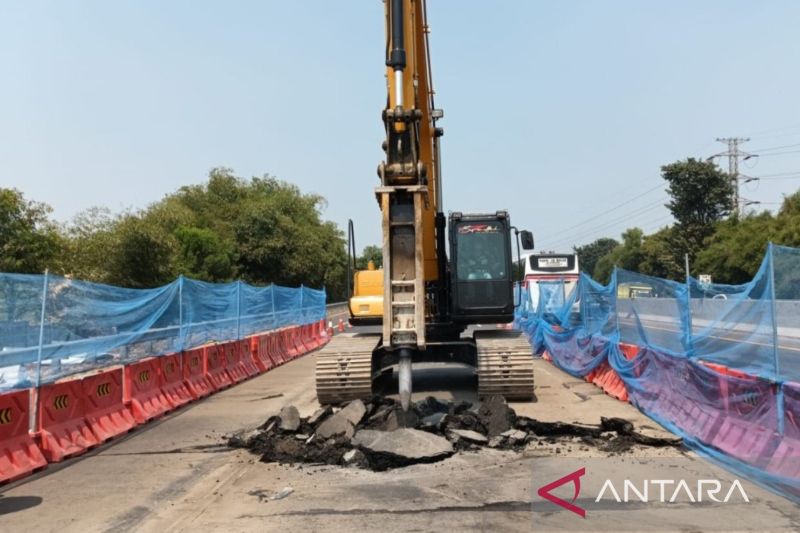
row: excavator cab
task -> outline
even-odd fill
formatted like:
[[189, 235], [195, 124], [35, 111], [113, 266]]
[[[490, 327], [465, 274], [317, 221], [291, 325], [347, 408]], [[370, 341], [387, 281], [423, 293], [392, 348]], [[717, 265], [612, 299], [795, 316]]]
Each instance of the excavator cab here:
[[454, 322], [464, 324], [489, 323], [505, 323], [513, 321], [514, 305], [513, 286], [514, 282], [510, 232], [510, 220], [507, 212], [501, 211], [494, 214], [466, 215], [458, 212], [450, 214], [449, 229], [451, 272], [451, 318]]

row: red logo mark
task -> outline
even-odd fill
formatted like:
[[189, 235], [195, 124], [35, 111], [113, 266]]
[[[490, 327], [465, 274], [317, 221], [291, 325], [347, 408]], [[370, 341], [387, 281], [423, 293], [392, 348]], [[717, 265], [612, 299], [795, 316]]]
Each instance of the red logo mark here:
[[497, 233], [499, 228], [495, 225], [489, 224], [471, 224], [469, 225], [463, 225], [459, 226], [458, 230], [459, 234], [482, 233]]
[[[538, 495], [543, 498], [568, 510], [584, 518], [586, 517], [586, 511], [582, 508], [574, 504], [580, 492], [580, 477], [585, 475], [585, 467], [584, 467], [553, 482], [538, 489]], [[549, 493], [554, 489], [567, 483], [572, 482], [576, 488], [571, 503]]]

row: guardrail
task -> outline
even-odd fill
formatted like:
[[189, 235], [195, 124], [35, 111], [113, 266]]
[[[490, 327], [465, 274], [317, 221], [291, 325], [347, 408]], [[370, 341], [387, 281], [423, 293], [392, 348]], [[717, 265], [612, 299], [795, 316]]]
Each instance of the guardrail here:
[[347, 321], [349, 318], [348, 302], [344, 301], [345, 302], [339, 302], [333, 303], [326, 305], [326, 320], [332, 322], [336, 325], [336, 323], [340, 317], [343, 321]]

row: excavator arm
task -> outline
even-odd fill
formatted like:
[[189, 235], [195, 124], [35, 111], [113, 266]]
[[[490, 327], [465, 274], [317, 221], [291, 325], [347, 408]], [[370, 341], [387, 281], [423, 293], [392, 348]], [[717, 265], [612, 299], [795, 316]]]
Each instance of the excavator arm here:
[[431, 84], [425, 0], [386, 0], [387, 70], [387, 106], [382, 113], [387, 137], [384, 144], [387, 159], [380, 164], [378, 171], [381, 182], [376, 192], [382, 213], [384, 276], [383, 340], [385, 348], [403, 351], [426, 348], [426, 321], [445, 300], [446, 257], [444, 247], [444, 217], [441, 207], [441, 187], [438, 142], [441, 130], [436, 128], [435, 121], [442, 114], [433, 108], [433, 90]]
[[[518, 332], [488, 331], [463, 336], [468, 325], [512, 322], [514, 306], [509, 214], [502, 210], [487, 214], [450, 213], [448, 225], [443, 212], [440, 149], [441, 129], [436, 126], [443, 113], [435, 108], [431, 77], [425, 0], [385, 0], [387, 105], [383, 111], [385, 160], [379, 166], [380, 185], [374, 190], [381, 210], [383, 263], [382, 288], [375, 287], [380, 271], [361, 271], [354, 276], [356, 289], [350, 301], [352, 321], [358, 324], [383, 323], [380, 340], [363, 333], [333, 342], [317, 355], [317, 394], [321, 403], [333, 403], [355, 398], [370, 397], [373, 380], [387, 370], [398, 369], [398, 390], [403, 409], [410, 407], [412, 384], [412, 362], [461, 363], [477, 368], [479, 395], [503, 394], [506, 398], [525, 399], [533, 395], [533, 374], [529, 344]], [[375, 316], [376, 293], [381, 294], [382, 316]]]

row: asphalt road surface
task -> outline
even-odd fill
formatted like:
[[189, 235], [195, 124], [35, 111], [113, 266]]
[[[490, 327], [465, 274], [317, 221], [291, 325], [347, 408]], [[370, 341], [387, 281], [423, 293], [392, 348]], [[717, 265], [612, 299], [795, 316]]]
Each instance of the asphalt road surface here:
[[[223, 435], [245, 428], [254, 428], [285, 405], [294, 404], [305, 417], [318, 408], [314, 388], [315, 355], [310, 354], [244, 383], [189, 406], [86, 455], [48, 468], [43, 472], [0, 489], [0, 531], [73, 532], [102, 531], [397, 531], [545, 531], [533, 519], [534, 478], [539, 472], [537, 460], [567, 451], [545, 443], [523, 453], [485, 449], [479, 452], [459, 453], [442, 462], [381, 472], [326, 466], [264, 464], [244, 450], [231, 450], [223, 445]], [[541, 359], [536, 361], [536, 403], [512, 404], [519, 414], [550, 421], [597, 423], [602, 415], [628, 418], [644, 433], [663, 436], [666, 432], [629, 405], [605, 395], [594, 386], [566, 375]], [[766, 501], [764, 494], [748, 490], [752, 503], [727, 506], [724, 515], [735, 519], [741, 531], [797, 531], [800, 523], [797, 507], [786, 501]], [[433, 365], [415, 370], [415, 398], [427, 396], [474, 400], [475, 379], [471, 369]], [[644, 530], [673, 531], [720, 531], [716, 521], [694, 516], [692, 509], [653, 510], [641, 524]], [[624, 460], [637, 461], [660, 457], [685, 461], [684, 469], [706, 467], [707, 462], [674, 448], [634, 448]], [[580, 451], [576, 445], [573, 456], [605, 456], [596, 450]], [[292, 492], [282, 499], [269, 499], [290, 486]], [[608, 511], [612, 523], [625, 513]], [[619, 469], [609, 461], [596, 468]], [[553, 517], [545, 512], [544, 525]]]

